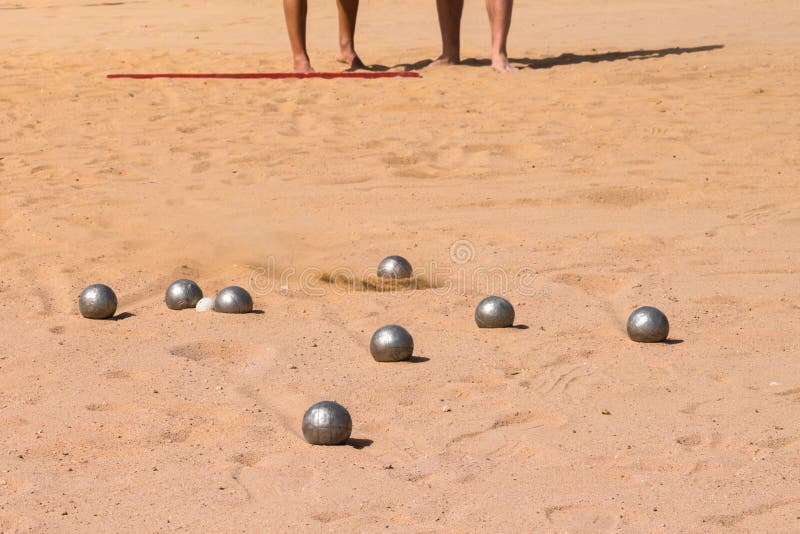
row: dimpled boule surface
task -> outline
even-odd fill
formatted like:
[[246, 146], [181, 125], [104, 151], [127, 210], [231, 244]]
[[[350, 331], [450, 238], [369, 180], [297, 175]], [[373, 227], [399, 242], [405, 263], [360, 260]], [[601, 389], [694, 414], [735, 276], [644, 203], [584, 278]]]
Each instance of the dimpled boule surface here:
[[411, 277], [413, 273], [413, 270], [410, 262], [401, 256], [393, 255], [385, 258], [381, 261], [378, 267], [377, 272], [378, 277], [385, 278], [406, 279]]
[[103, 284], [93, 284], [84, 289], [79, 298], [79, 306], [80, 312], [85, 318], [94, 319], [107, 319], [113, 317], [116, 311], [117, 305], [117, 298], [113, 290], [109, 287]]
[[333, 401], [321, 401], [311, 406], [304, 415], [302, 423], [302, 429], [304, 437], [308, 442], [314, 445], [337, 445], [345, 443], [349, 439], [352, 429], [352, 421], [349, 412], [341, 405]]
[[220, 291], [215, 298], [214, 310], [221, 313], [241, 314], [253, 312], [253, 300], [249, 293], [243, 288], [236, 286], [228, 286]]
[[514, 326], [515, 312], [513, 307], [509, 301], [499, 296], [489, 296], [482, 300], [475, 309], [475, 321], [479, 328], [501, 328]]
[[190, 308], [194, 308], [199, 300], [203, 298], [203, 294], [201, 288], [194, 281], [186, 279], [180, 279], [171, 283], [166, 291], [165, 298], [165, 302], [168, 308], [174, 310], [180, 310]]
[[404, 327], [397, 325], [386, 325], [376, 330], [371, 339], [370, 346], [370, 352], [375, 360], [381, 362], [393, 362], [407, 360], [413, 355], [414, 343], [411, 335]]
[[669, 323], [665, 314], [658, 309], [650, 306], [644, 306], [634, 310], [630, 315], [627, 322], [627, 332], [630, 339], [637, 342], [652, 343], [661, 342], [666, 340], [669, 333]]

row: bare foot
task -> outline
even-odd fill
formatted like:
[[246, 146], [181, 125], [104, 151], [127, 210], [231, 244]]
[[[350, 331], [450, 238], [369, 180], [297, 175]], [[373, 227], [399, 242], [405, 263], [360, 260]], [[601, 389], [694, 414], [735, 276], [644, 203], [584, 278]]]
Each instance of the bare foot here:
[[492, 57], [492, 68], [496, 71], [502, 73], [512, 72], [516, 72], [518, 69], [509, 62], [508, 58], [504, 55], [499, 54]]
[[348, 66], [348, 70], [352, 70], [365, 69], [366, 67], [362, 61], [357, 54], [353, 51], [342, 51], [336, 58], [335, 60]]
[[294, 58], [294, 64], [293, 71], [296, 73], [311, 73], [315, 72], [311, 65], [308, 56], [302, 56]]
[[456, 65], [460, 64], [460, 58], [441, 55], [430, 63], [426, 68], [442, 66], [449, 66]]

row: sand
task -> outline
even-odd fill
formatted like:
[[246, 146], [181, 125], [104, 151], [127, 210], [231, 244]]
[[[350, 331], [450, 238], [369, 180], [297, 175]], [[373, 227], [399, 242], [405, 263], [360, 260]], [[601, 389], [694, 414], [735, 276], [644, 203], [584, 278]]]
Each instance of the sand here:
[[[798, 254], [800, 250], [800, 14], [794, 1], [519, 2], [513, 18], [510, 53], [522, 71], [504, 77], [487, 68], [488, 30], [481, 2], [466, 2], [463, 66], [422, 71], [421, 79], [357, 80], [106, 80], [107, 72], [283, 72], [291, 66], [279, 2], [91, 2], [14, 0], [0, 4], [0, 467], [0, 532], [263, 532], [267, 531], [340, 532], [797, 532], [800, 528], [800, 371]], [[365, 62], [392, 70], [415, 68], [439, 52], [433, 1], [363, 2], [357, 45]], [[258, 313], [242, 316], [167, 310], [162, 298], [168, 282], [180, 276], [196, 279], [208, 296], [231, 283], [251, 288]], [[305, 408], [322, 399], [337, 399], [353, 414], [353, 440], [344, 447], [312, 447], [303, 441], [299, 424]], [[315, 1], [310, 14], [312, 61], [318, 70], [337, 70], [334, 2]], [[414, 335], [415, 361], [379, 365], [367, 351], [373, 329], [385, 323], [401, 323]], [[629, 311], [644, 303], [664, 309], [671, 321], [670, 344], [644, 345], [628, 341], [623, 327]], [[75, 300], [83, 287], [97, 281], [113, 286], [120, 300], [118, 320], [99, 322], [80, 318]], [[480, 330], [473, 325], [473, 307], [488, 293], [503, 294], [516, 306], [518, 329]], [[416, 286], [395, 291], [376, 286], [372, 273], [381, 257], [401, 253], [416, 267]]]

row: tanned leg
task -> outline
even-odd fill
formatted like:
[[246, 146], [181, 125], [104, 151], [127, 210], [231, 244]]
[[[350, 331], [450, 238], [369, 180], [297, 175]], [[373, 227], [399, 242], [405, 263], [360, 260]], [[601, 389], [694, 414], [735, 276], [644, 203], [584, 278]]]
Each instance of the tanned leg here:
[[293, 56], [294, 72], [302, 73], [315, 72], [311, 66], [306, 47], [306, 32], [307, 0], [284, 0], [284, 9], [287, 27]]
[[354, 38], [359, 0], [337, 0], [339, 27], [339, 44], [340, 50], [337, 56], [337, 61], [344, 63], [351, 69], [355, 69], [364, 68], [364, 65], [355, 51], [354, 44]]
[[492, 39], [492, 67], [499, 72], [513, 72], [518, 70], [510, 64], [507, 55], [507, 39], [510, 27], [511, 17], [513, 4], [513, 0], [486, 0], [486, 6], [490, 23]]
[[455, 65], [460, 63], [460, 28], [464, 2], [463, 0], [437, 0], [437, 10], [442, 41], [442, 53], [430, 66], [447, 65]]

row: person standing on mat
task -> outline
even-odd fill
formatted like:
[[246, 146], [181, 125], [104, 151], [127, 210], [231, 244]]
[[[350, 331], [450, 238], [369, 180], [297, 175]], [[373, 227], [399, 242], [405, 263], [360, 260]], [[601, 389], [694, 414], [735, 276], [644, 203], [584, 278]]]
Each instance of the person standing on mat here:
[[[442, 40], [442, 53], [431, 65], [455, 65], [460, 63], [460, 26], [464, 0], [437, 0], [437, 9]], [[513, 72], [518, 69], [509, 63], [506, 48], [511, 19], [513, 0], [486, 0], [486, 7], [491, 28], [492, 44], [492, 67], [499, 72]]]
[[[306, 46], [306, 22], [308, 6], [307, 0], [283, 0], [286, 21], [293, 57], [294, 64], [293, 68], [295, 73], [307, 73], [314, 72], [309, 59]], [[359, 0], [337, 0], [339, 28], [339, 53], [336, 58], [339, 62], [346, 64], [349, 69], [357, 69], [365, 67], [354, 49], [354, 37]]]

